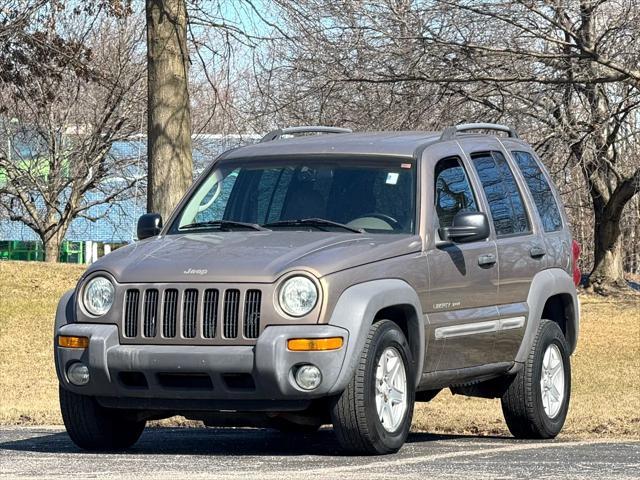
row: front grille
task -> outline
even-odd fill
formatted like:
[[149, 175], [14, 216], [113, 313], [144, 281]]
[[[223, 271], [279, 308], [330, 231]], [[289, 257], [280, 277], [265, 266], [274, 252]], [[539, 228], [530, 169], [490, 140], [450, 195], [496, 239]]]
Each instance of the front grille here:
[[204, 294], [203, 309], [203, 334], [204, 338], [215, 338], [216, 334], [218, 310], [218, 289], [207, 289]]
[[138, 314], [139, 308], [139, 290], [135, 289], [131, 289], [126, 292], [125, 303], [125, 311], [124, 320], [125, 324], [124, 333], [126, 337], [137, 337]]
[[188, 289], [184, 292], [183, 313], [183, 336], [186, 338], [194, 338], [196, 334], [196, 323], [198, 291], [194, 289]]
[[158, 289], [150, 289], [145, 291], [144, 314], [144, 336], [150, 338], [155, 337], [156, 333], [158, 306]]
[[163, 336], [167, 338], [172, 338], [176, 336], [176, 328], [178, 312], [178, 290], [174, 289], [167, 289], [164, 296], [163, 309], [164, 314], [163, 319]]
[[122, 336], [126, 339], [134, 339], [147, 341], [155, 339], [159, 343], [171, 343], [172, 339], [193, 339], [205, 344], [215, 339], [217, 343], [241, 338], [246, 339], [255, 339], [259, 337], [261, 329], [262, 291], [258, 289], [216, 288], [181, 288], [177, 285], [164, 288], [140, 286], [136, 288], [130, 288], [125, 291], [123, 300], [124, 310], [122, 318]]
[[225, 338], [237, 338], [238, 328], [238, 324], [239, 302], [240, 294], [239, 290], [227, 290], [225, 294], [224, 307], [224, 319], [223, 317], [224, 335]]
[[247, 338], [257, 338], [259, 334], [261, 303], [261, 290], [248, 290], [246, 295], [245, 302], [244, 329], [244, 336]]

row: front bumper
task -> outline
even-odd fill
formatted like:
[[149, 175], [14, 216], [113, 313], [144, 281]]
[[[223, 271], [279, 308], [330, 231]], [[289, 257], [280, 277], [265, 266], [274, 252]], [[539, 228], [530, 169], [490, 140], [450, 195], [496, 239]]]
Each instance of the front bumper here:
[[[213, 410], [236, 409], [245, 402], [253, 410], [268, 409], [270, 401], [284, 401], [281, 407], [286, 408], [286, 401], [292, 401], [292, 409], [300, 406], [302, 402], [338, 393], [336, 382], [344, 365], [349, 333], [346, 329], [332, 325], [278, 326], [266, 327], [254, 346], [123, 345], [119, 343], [117, 325], [70, 323], [56, 327], [55, 356], [57, 374], [63, 388], [81, 394], [104, 398], [106, 403], [113, 403], [114, 399], [140, 399], [139, 405], [162, 405], [164, 399], [167, 407], [180, 408], [180, 400], [193, 401]], [[297, 352], [287, 350], [286, 341], [291, 338], [319, 338], [333, 336], [344, 336], [344, 347], [331, 351]], [[316, 389], [310, 392], [300, 389], [293, 379], [292, 371], [298, 364], [315, 364], [322, 371], [322, 381]], [[66, 369], [71, 363], [81, 361], [89, 367], [91, 381], [85, 386], [74, 386], [66, 378]], [[84, 336], [89, 338], [89, 347], [85, 349], [64, 348], [57, 345], [58, 335]]]

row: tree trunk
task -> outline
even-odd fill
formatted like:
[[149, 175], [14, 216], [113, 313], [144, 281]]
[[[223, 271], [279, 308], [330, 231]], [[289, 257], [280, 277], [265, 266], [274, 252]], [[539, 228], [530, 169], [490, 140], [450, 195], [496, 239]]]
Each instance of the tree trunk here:
[[147, 211], [160, 213], [166, 220], [192, 182], [191, 124], [188, 85], [188, 55], [186, 43], [187, 14], [185, 0], [146, 0], [148, 77], [148, 184]]
[[43, 245], [44, 257], [44, 261], [48, 263], [56, 263], [59, 261], [61, 241], [54, 235], [53, 237], [45, 239], [45, 238], [42, 239]]
[[640, 168], [631, 176], [623, 180], [606, 200], [597, 191], [594, 185], [590, 185], [593, 201], [595, 218], [594, 225], [594, 266], [589, 278], [588, 286], [592, 288], [597, 292], [605, 294], [614, 289], [628, 288], [624, 275], [624, 261], [621, 228], [621, 221], [624, 208], [634, 195], [636, 191], [636, 183], [640, 181]]
[[596, 218], [594, 232], [595, 247], [594, 256], [594, 267], [590, 275], [589, 283], [594, 289], [605, 293], [609, 287], [625, 287], [626, 283], [624, 279], [623, 261], [621, 235], [619, 226], [620, 218]]

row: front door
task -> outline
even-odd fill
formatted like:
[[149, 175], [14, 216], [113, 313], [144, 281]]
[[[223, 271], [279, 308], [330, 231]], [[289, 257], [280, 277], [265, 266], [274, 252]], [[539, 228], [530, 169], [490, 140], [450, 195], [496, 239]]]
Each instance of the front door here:
[[429, 274], [429, 291], [425, 307], [431, 327], [429, 354], [426, 371], [437, 371], [452, 370], [492, 363], [492, 355], [499, 315], [496, 305], [498, 287], [497, 250], [495, 242], [491, 239], [476, 242], [437, 246], [439, 227], [450, 226], [456, 213], [463, 211], [484, 211], [469, 175], [469, 166], [460, 154], [453, 154], [440, 159], [435, 164], [431, 186], [433, 197], [427, 200], [433, 204], [432, 221], [427, 222], [433, 234], [427, 236], [433, 240], [427, 251]]

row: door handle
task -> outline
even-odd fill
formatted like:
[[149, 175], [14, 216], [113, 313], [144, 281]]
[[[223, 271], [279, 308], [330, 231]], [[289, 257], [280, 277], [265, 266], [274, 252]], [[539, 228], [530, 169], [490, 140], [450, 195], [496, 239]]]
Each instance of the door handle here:
[[478, 265], [481, 266], [491, 266], [495, 264], [496, 262], [496, 256], [493, 254], [483, 254], [478, 257]]
[[540, 258], [547, 254], [545, 249], [541, 247], [536, 245], [536, 246], [531, 247], [530, 252], [530, 256], [533, 258]]

